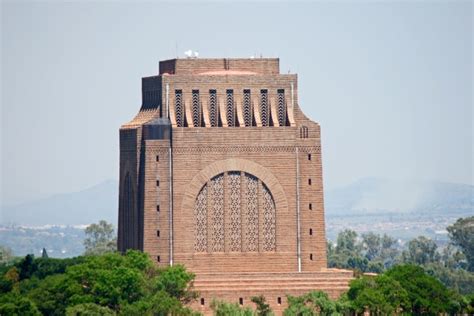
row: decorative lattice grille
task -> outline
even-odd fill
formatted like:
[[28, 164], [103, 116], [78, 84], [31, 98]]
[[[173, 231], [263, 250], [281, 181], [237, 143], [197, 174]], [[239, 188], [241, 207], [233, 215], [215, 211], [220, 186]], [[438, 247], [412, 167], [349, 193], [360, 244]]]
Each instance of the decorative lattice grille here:
[[276, 246], [276, 238], [275, 234], [276, 226], [276, 217], [275, 206], [273, 198], [270, 192], [267, 187], [263, 183], [262, 187], [263, 211], [263, 251], [274, 251]]
[[[194, 248], [195, 252], [223, 252], [228, 251], [235, 252], [244, 251], [248, 252], [269, 251], [276, 251], [276, 207], [272, 194], [266, 185], [250, 174], [237, 171], [230, 171], [216, 176], [203, 186], [196, 198], [194, 207], [195, 235]], [[262, 223], [258, 222], [260, 216]]]
[[225, 175], [221, 174], [211, 179], [213, 212], [212, 213], [212, 231], [211, 242], [212, 252], [224, 252], [224, 176]]
[[200, 127], [201, 125], [201, 111], [199, 95], [199, 90], [193, 90], [192, 93], [192, 110], [193, 126], [196, 127]]
[[258, 191], [258, 179], [250, 174], [245, 174], [246, 184], [246, 208], [247, 206], [246, 215], [246, 241], [247, 251], [253, 252], [254, 251], [258, 251]]
[[178, 127], [184, 127], [184, 108], [182, 100], [182, 90], [175, 90], [175, 109], [176, 119], [176, 123]]
[[217, 99], [216, 90], [210, 90], [209, 101], [209, 109], [210, 121], [211, 127], [217, 127], [218, 125], [218, 114]]
[[230, 221], [229, 244], [230, 251], [241, 251], [241, 176], [240, 172], [229, 172], [228, 175], [229, 202], [229, 207], [228, 205]]
[[284, 91], [283, 89], [279, 89], [278, 92], [278, 117], [279, 125], [282, 126], [286, 126], [286, 120], [287, 116], [286, 111], [285, 96]]
[[194, 248], [196, 252], [207, 252], [207, 224], [208, 194], [208, 188], [206, 184], [201, 190], [196, 199], [194, 214], [195, 218], [195, 233]]
[[251, 103], [251, 97], [250, 90], [244, 90], [243, 101], [243, 105], [244, 123], [246, 127], [248, 127], [254, 125], [252, 124], [253, 119]]
[[267, 90], [261, 90], [260, 110], [260, 114], [261, 118], [262, 126], [269, 126], [269, 117], [268, 98], [268, 94]]
[[229, 127], [234, 127], [235, 125], [235, 110], [234, 105], [233, 90], [230, 90], [230, 89], [226, 91], [226, 113], [227, 123]]

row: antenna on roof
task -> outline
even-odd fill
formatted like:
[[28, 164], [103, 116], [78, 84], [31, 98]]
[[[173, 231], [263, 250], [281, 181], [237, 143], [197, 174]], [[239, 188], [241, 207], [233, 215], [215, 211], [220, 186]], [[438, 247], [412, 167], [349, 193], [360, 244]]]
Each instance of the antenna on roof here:
[[178, 53], [178, 44], [176, 40], [175, 44], [175, 48], [176, 58], [178, 59], [179, 58]]

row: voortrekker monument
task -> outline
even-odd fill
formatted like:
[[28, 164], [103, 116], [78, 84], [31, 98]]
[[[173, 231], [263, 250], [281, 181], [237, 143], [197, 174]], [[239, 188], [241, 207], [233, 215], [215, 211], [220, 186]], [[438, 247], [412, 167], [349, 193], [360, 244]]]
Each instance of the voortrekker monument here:
[[186, 58], [160, 61], [159, 74], [142, 79], [142, 104], [137, 116], [120, 128], [120, 187], [118, 243], [119, 250], [138, 249], [149, 253], [159, 266], [182, 264], [196, 274], [195, 287], [201, 294], [192, 307], [209, 315], [212, 298], [253, 306], [251, 296], [263, 294], [275, 312], [280, 313], [287, 305], [286, 294], [300, 295], [313, 290], [324, 290], [334, 297], [347, 290], [352, 271], [327, 269], [323, 192], [320, 125], [306, 117], [299, 107], [297, 74], [280, 74], [278, 58], [218, 59]]

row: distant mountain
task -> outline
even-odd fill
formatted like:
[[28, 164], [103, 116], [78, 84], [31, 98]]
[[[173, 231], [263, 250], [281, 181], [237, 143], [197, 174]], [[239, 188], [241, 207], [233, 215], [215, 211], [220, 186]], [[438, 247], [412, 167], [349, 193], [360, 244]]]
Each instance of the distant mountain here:
[[457, 184], [432, 181], [399, 181], [376, 178], [364, 178], [353, 183], [347, 186], [331, 190], [325, 191], [325, 207], [327, 216], [352, 215], [382, 214], [397, 213], [444, 214], [449, 213], [461, 216], [470, 216], [474, 215], [474, 186], [465, 184]]
[[29, 202], [13, 206], [2, 206], [2, 216], [0, 219], [1, 224], [11, 224], [40, 226], [49, 224], [54, 225], [84, 225], [96, 222], [102, 219], [114, 224], [116, 226], [118, 218], [118, 181], [114, 180], [108, 180], [82, 191], [55, 195], [47, 198]]
[[[375, 178], [364, 178], [347, 186], [325, 191], [325, 202], [326, 216], [337, 216], [399, 214], [417, 213], [422, 214], [447, 214], [463, 216], [469, 216], [474, 215], [474, 186], [470, 185], [420, 181], [404, 182]], [[118, 214], [118, 182], [114, 180], [107, 180], [93, 187], [77, 192], [56, 195], [43, 199], [12, 206], [2, 206], [3, 216], [0, 220], [0, 224], [13, 224], [39, 226], [48, 224], [57, 225], [85, 225], [104, 219], [116, 225]]]

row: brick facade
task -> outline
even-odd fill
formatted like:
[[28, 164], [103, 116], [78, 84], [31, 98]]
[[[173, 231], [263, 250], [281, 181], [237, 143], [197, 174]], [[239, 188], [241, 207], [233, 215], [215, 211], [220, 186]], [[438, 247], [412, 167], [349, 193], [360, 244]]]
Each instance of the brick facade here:
[[212, 297], [248, 304], [252, 295], [265, 294], [274, 310], [282, 312], [286, 303], [286, 294], [301, 294], [312, 289], [323, 289], [335, 297], [347, 288], [351, 272], [327, 269], [322, 174], [320, 125], [306, 118], [298, 106], [296, 74], [279, 74], [279, 59], [175, 59], [160, 62], [160, 74], [142, 79], [143, 104], [135, 119], [120, 128], [120, 154], [119, 251], [132, 248], [147, 251], [160, 267], [180, 262], [197, 275], [196, 286], [204, 300], [194, 303], [196, 309], [208, 313]]

